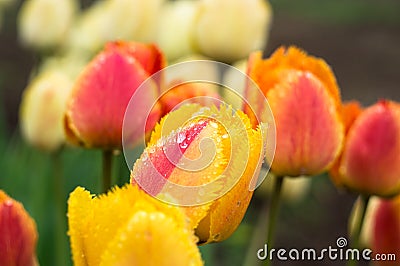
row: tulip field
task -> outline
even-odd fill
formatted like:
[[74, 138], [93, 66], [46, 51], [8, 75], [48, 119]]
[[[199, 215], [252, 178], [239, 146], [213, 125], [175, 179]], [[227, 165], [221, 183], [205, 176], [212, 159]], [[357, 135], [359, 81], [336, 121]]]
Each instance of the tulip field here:
[[395, 0], [320, 1], [256, 0], [0, 0], [0, 211], [0, 266], [105, 266], [236, 265], [253, 266], [303, 265], [400, 266], [400, 89], [398, 80], [400, 65], [400, 4]]

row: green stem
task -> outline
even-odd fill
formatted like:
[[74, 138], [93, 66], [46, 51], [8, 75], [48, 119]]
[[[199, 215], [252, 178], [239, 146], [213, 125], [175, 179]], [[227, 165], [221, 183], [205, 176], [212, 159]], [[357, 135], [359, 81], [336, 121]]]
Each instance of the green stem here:
[[54, 229], [55, 231], [54, 235], [55, 239], [55, 265], [61, 265], [59, 266], [67, 265], [68, 258], [67, 255], [68, 244], [67, 233], [66, 208], [66, 197], [64, 189], [65, 184], [64, 180], [62, 164], [62, 160], [61, 156], [62, 150], [59, 150], [52, 154], [52, 158], [53, 166], [52, 164], [53, 177], [52, 175], [53, 183], [53, 193], [55, 201], [56, 206], [55, 217], [55, 225]]
[[103, 150], [102, 155], [102, 160], [103, 180], [103, 192], [107, 192], [107, 190], [111, 188], [112, 182], [111, 183], [112, 164], [112, 159], [113, 153], [112, 155], [112, 150]]
[[[359, 243], [362, 230], [369, 202], [371, 196], [367, 195], [362, 195], [360, 196], [361, 202], [361, 214], [358, 216], [356, 218], [355, 230], [353, 235], [351, 239], [352, 248], [355, 249], [359, 249], [360, 247], [360, 243]], [[348, 263], [349, 266], [353, 266], [357, 265], [357, 261], [355, 260], [349, 260]]]
[[[273, 182], [274, 180], [272, 195], [269, 207], [268, 225], [267, 234], [267, 246], [269, 251], [273, 248], [274, 236], [276, 225], [277, 218], [279, 211], [279, 209], [280, 197], [283, 185], [284, 179], [284, 177], [279, 176], [275, 176]], [[271, 265], [271, 261], [269, 257], [269, 255], [266, 260], [266, 264], [264, 265]]]
[[268, 214], [269, 206], [266, 201], [264, 202], [262, 207], [261, 208], [257, 222], [254, 232], [252, 236], [250, 245], [246, 253], [245, 259], [243, 265], [248, 266], [253, 266], [258, 265], [260, 264], [260, 260], [259, 260], [256, 255], [259, 249], [264, 247], [264, 237], [267, 233], [267, 229], [265, 225], [265, 220], [266, 222], [268, 218]]

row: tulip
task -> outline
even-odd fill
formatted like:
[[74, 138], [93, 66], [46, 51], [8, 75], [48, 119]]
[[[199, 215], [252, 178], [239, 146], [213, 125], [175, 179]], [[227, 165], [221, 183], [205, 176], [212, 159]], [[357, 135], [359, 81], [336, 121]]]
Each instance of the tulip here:
[[342, 184], [348, 188], [359, 192], [365, 195], [375, 195], [383, 197], [390, 197], [400, 193], [400, 104], [388, 101], [381, 101], [376, 104], [368, 108], [359, 115], [354, 122], [349, 130], [342, 156], [339, 169]]
[[156, 127], [144, 152], [134, 165], [131, 176], [131, 182], [138, 185], [149, 194], [161, 200], [181, 206], [190, 219], [192, 228], [195, 230], [201, 244], [222, 241], [230, 236], [241, 222], [253, 193], [255, 180], [258, 176], [264, 155], [263, 137], [261, 127], [256, 130], [251, 128], [250, 119], [240, 111], [235, 111], [225, 106], [206, 108], [193, 104], [183, 106], [164, 117]]
[[[378, 265], [386, 266], [393, 265], [393, 266], [398, 265], [400, 258], [400, 197], [398, 196], [391, 200], [381, 200], [378, 205], [375, 212], [372, 223], [372, 249], [375, 255], [378, 254], [383, 254], [387, 256], [390, 254], [395, 254], [395, 260], [386, 260], [388, 261], [381, 260], [377, 260], [374, 262]], [[383, 256], [379, 257], [383, 259]]]
[[23, 94], [20, 110], [20, 120], [22, 133], [27, 142], [38, 148], [51, 152], [57, 150], [65, 142], [65, 138], [63, 126], [63, 119], [66, 103], [73, 85], [71, 78], [63, 72], [53, 69], [48, 69], [40, 74], [32, 80]]
[[[122, 125], [125, 112], [130, 99], [141, 83], [164, 66], [163, 56], [156, 46], [137, 43], [114, 42], [107, 44], [105, 49], [90, 62], [78, 78], [68, 101], [65, 117], [65, 129], [68, 140], [75, 144], [91, 148], [101, 148], [107, 150], [122, 148]], [[145, 106], [155, 101], [159, 92], [158, 84], [155, 80], [152, 87], [141, 97]], [[132, 141], [139, 139], [143, 133], [136, 130], [133, 134]], [[151, 115], [150, 125], [154, 125], [158, 118], [157, 113]], [[137, 106], [137, 118], [146, 116], [140, 113], [142, 106]], [[134, 124], [136, 120], [130, 125], [134, 128]]]
[[16, 201], [11, 198], [0, 189], [0, 265], [4, 265], [31, 266], [38, 265], [36, 257], [36, 245], [38, 236], [37, 235], [36, 225], [34, 221], [25, 210], [22, 204]]
[[[275, 119], [277, 136], [275, 157], [271, 167], [273, 173], [279, 176], [317, 175], [330, 167], [341, 151], [344, 131], [339, 112], [340, 100], [339, 92], [334, 75], [327, 64], [321, 59], [315, 58], [294, 47], [280, 48], [268, 59], [263, 60], [261, 52], [253, 53], [250, 57], [248, 64], [249, 75], [257, 84], [266, 96]], [[246, 91], [245, 95], [251, 104], [257, 105], [258, 99], [252, 98], [252, 91]]]
[[[351, 102], [344, 103], [341, 107], [341, 115], [345, 130], [345, 137], [347, 137], [349, 130], [356, 119], [361, 113], [362, 111], [362, 107], [361, 107], [359, 102], [355, 101], [349, 101]], [[344, 185], [341, 182], [342, 178], [339, 172], [340, 163], [342, 158], [342, 154], [340, 154], [340, 155], [337, 159], [334, 164], [331, 168], [329, 172], [331, 179], [336, 186], [341, 187]]]
[[91, 53], [97, 52], [107, 42], [117, 40], [123, 40], [127, 41], [134, 40], [138, 42], [154, 42], [157, 29], [157, 19], [161, 10], [162, 5], [165, 0], [149, 0], [145, 1], [137, 0], [105, 0], [101, 1], [97, 1], [82, 14], [73, 28], [67, 46], [72, 49], [81, 50]]
[[195, 48], [193, 36], [195, 21], [198, 10], [199, 3], [198, 1], [185, 0], [181, 1], [168, 2], [163, 6], [158, 23], [158, 31], [156, 37], [156, 41], [160, 47], [165, 53], [169, 60], [175, 60], [184, 56], [192, 54], [195, 52]]
[[34, 48], [45, 49], [61, 46], [68, 35], [72, 23], [74, 19], [78, 4], [76, 0], [62, 0], [58, 1], [48, 0], [31, 0], [29, 1], [24, 1], [18, 16], [18, 25], [20, 37], [23, 43]]
[[250, 52], [264, 48], [267, 40], [267, 36], [271, 22], [272, 13], [270, 5], [267, 1], [261, 0], [250, 0], [246, 1], [238, 0], [203, 0], [199, 2], [199, 10], [195, 24], [194, 33], [194, 40], [195, 44], [201, 53], [216, 60], [231, 63], [248, 56]]
[[195, 243], [196, 239], [188, 225], [184, 213], [176, 207], [165, 204], [153, 198], [134, 186], [128, 185], [122, 188], [115, 187], [108, 193], [95, 197], [81, 187], [77, 187], [70, 195], [68, 202], [68, 214], [69, 232], [73, 261], [75, 266], [86, 265], [96, 266], [101, 265], [202, 265], [200, 253]]

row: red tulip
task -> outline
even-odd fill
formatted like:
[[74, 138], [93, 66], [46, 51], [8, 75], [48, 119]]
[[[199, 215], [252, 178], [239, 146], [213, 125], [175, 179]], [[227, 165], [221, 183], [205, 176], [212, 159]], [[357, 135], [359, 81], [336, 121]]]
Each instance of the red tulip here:
[[373, 220], [372, 228], [373, 232], [372, 237], [372, 248], [375, 258], [378, 253], [379, 259], [387, 258], [391, 254], [395, 254], [395, 260], [386, 260], [388, 261], [380, 260], [373, 261], [378, 265], [382, 266], [399, 265], [400, 257], [400, 197], [390, 200], [381, 200], [378, 204]]
[[376, 104], [368, 108], [359, 115], [349, 130], [342, 157], [339, 170], [341, 177], [341, 182], [345, 186], [361, 193], [386, 197], [390, 197], [400, 193], [400, 105], [396, 103], [387, 101], [381, 101]]
[[38, 236], [37, 235], [36, 225], [34, 221], [25, 210], [22, 204], [9, 197], [0, 189], [0, 265], [9, 266], [13, 265], [20, 266], [32, 266], [37, 265], [36, 255], [35, 250]]
[[[156, 46], [149, 44], [116, 42], [107, 44], [104, 50], [98, 54], [84, 70], [76, 82], [68, 102], [65, 117], [65, 127], [67, 138], [70, 142], [87, 147], [93, 147], [107, 149], [118, 149], [122, 147], [122, 124], [126, 108], [132, 96], [143, 81], [164, 67], [165, 63], [163, 55]], [[152, 87], [142, 95], [142, 105], [148, 105], [155, 101], [159, 93], [157, 81], [155, 81]], [[150, 114], [150, 120], [146, 121], [150, 130], [159, 117], [159, 108], [155, 113]], [[142, 130], [138, 127], [132, 138], [139, 139]], [[137, 117], [144, 117], [148, 114], [141, 114], [142, 106], [137, 106]], [[132, 121], [131, 127], [134, 128], [134, 124], [140, 122]]]

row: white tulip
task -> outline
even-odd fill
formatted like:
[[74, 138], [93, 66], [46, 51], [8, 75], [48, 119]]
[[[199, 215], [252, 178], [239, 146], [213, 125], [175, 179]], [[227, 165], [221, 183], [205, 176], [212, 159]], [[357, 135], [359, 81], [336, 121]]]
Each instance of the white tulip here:
[[31, 81], [27, 88], [24, 92], [20, 108], [20, 122], [22, 133], [27, 142], [36, 147], [48, 151], [55, 151], [64, 143], [65, 139], [63, 123], [66, 102], [72, 88], [73, 84], [72, 80], [62, 72], [55, 70], [49, 70], [42, 73]]
[[187, 55], [193, 54], [195, 50], [193, 38], [194, 24], [198, 8], [198, 2], [190, 0], [183, 0], [181, 1], [167, 2], [163, 7], [158, 24], [158, 29], [156, 42], [163, 51], [168, 59], [172, 61]]
[[230, 63], [247, 57], [249, 53], [255, 50], [263, 49], [266, 43], [271, 21], [272, 13], [269, 3], [265, 0], [202, 0], [200, 3], [200, 8], [194, 34], [196, 43], [202, 53], [214, 59]]
[[18, 24], [20, 39], [24, 44], [35, 48], [44, 49], [61, 46], [65, 40], [75, 16], [77, 8], [77, 4], [76, 0], [31, 0], [27, 1], [24, 1], [18, 16]]

